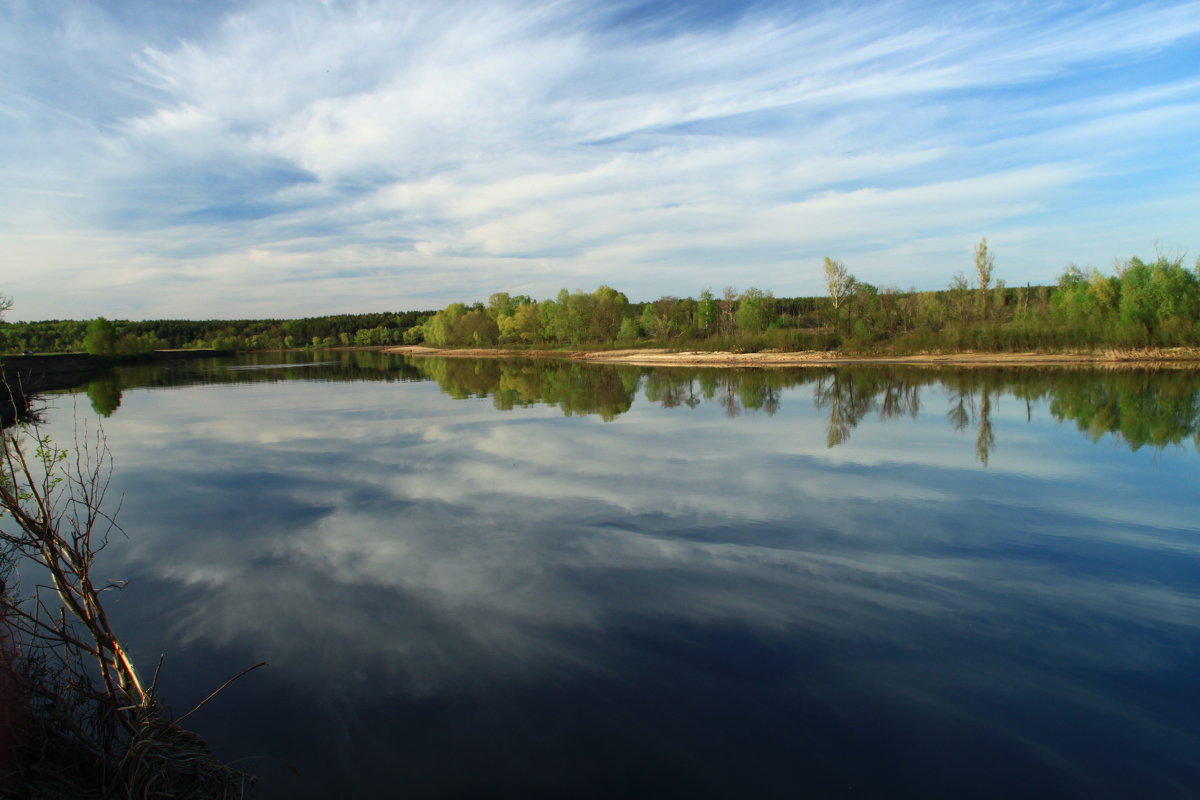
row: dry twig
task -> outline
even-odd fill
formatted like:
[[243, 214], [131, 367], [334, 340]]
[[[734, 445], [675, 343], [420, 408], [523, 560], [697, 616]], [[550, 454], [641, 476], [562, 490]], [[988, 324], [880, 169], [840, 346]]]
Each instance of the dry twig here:
[[71, 453], [52, 442], [33, 424], [0, 432], [0, 515], [10, 518], [0, 529], [0, 555], [26, 558], [46, 571], [49, 580], [22, 600], [0, 583], [0, 675], [18, 699], [19, 754], [0, 779], [37, 787], [38, 797], [241, 798], [250, 782], [247, 776], [218, 762], [202, 739], [177, 724], [257, 665], [232, 678], [178, 720], [171, 720], [156, 696], [158, 668], [148, 689], [142, 682], [130, 655], [112, 628], [99, 594], [114, 585], [95, 586], [90, 567], [113, 530], [121, 530], [104, 506], [112, 472], [112, 460], [103, 431], [76, 433], [77, 448]]

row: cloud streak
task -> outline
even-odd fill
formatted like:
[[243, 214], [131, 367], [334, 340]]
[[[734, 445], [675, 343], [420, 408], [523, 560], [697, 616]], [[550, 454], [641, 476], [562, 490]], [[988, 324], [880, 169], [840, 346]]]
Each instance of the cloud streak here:
[[752, 3], [734, 15], [692, 3], [648, 19], [632, 6], [572, 1], [518, 3], [236, 3], [136, 15], [102, 3], [65, 7], [9, 2], [0, 16], [0, 65], [10, 77], [0, 94], [0, 142], [9, 154], [0, 165], [0, 226], [9, 242], [0, 267], [17, 316], [274, 316], [436, 306], [505, 289], [541, 296], [607, 281], [640, 300], [725, 284], [766, 286], [781, 294], [818, 293], [821, 256], [839, 255], [866, 281], [935, 288], [969, 263], [971, 244], [987, 234], [1008, 282], [1049, 280], [1067, 260], [1101, 264], [1159, 242], [1187, 248], [1199, 161], [1189, 145], [1200, 122], [1200, 72], [1193, 56], [1200, 28], [1194, 2], [1069, 9], [909, 3], [803, 9]]

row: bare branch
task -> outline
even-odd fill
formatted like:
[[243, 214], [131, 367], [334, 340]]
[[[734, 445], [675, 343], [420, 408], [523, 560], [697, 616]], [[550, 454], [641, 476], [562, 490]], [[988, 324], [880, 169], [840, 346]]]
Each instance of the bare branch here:
[[225, 682], [201, 701], [189, 711], [173, 721], [178, 724], [193, 714], [222, 692], [233, 683], [245, 675], [260, 667], [267, 666], [267, 662], [260, 662], [245, 669]]
[[[125, 534], [105, 505], [114, 465], [102, 427], [93, 431], [77, 420], [74, 451], [63, 449], [42, 434], [35, 423], [0, 433], [0, 545], [35, 563], [48, 574], [48, 583], [35, 585], [32, 594], [22, 601], [0, 582], [0, 636], [9, 635], [30, 696], [45, 697], [37, 702], [42, 726], [36, 736], [68, 737], [74, 749], [92, 754], [100, 765], [97, 780], [105, 784], [105, 796], [149, 796], [149, 786], [155, 785], [155, 796], [199, 796], [190, 792], [172, 793], [157, 790], [171, 762], [175, 770], [166, 781], [220, 789], [211, 796], [227, 796], [223, 787], [243, 786], [246, 777], [215, 761], [201, 740], [168, 720], [156, 697], [161, 658], [148, 689], [141, 680], [131, 657], [113, 629], [99, 594], [124, 585], [121, 581], [93, 584], [92, 564], [114, 529]], [[239, 677], [257, 668], [258, 664], [231, 678], [188, 713], [194, 713]]]

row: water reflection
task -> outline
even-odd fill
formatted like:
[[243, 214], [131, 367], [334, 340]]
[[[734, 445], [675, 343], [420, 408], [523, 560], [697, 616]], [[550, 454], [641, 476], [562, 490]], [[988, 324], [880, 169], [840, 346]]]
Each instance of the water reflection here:
[[123, 385], [119, 376], [113, 372], [88, 382], [85, 390], [94, 411], [101, 417], [109, 417], [119, 408], [122, 397]]
[[646, 401], [667, 408], [695, 408], [705, 403], [717, 403], [731, 419], [745, 412], [777, 413], [785, 390], [811, 385], [812, 403], [827, 416], [826, 446], [845, 445], [860, 422], [869, 416], [885, 421], [901, 417], [916, 418], [923, 409], [922, 391], [937, 390], [950, 398], [944, 416], [955, 431], [974, 432], [976, 460], [986, 466], [997, 441], [991, 418], [994, 405], [1004, 396], [1023, 404], [1028, 419], [1032, 404], [1048, 400], [1050, 413], [1059, 421], [1072, 422], [1094, 442], [1108, 435], [1135, 451], [1146, 446], [1158, 449], [1191, 441], [1200, 446], [1200, 374], [1196, 370], [979, 368], [954, 370], [906, 367], [868, 367], [788, 369], [713, 369], [586, 364], [568, 360], [437, 358], [404, 358], [377, 351], [341, 351], [314, 355], [303, 352], [249, 354], [235, 367], [219, 360], [127, 367], [91, 381], [85, 389], [96, 413], [108, 417], [120, 406], [122, 389], [210, 384], [274, 383], [291, 380], [324, 381], [433, 381], [448, 395], [457, 399], [490, 398], [495, 409], [506, 411], [538, 405], [556, 406], [567, 415], [595, 415], [608, 422], [630, 411], [640, 388]]
[[[266, 796], [709, 797], [758, 796], [1188, 797], [1200, 780], [1195, 672], [1200, 645], [1200, 539], [1196, 538], [1198, 458], [1186, 444], [1195, 433], [1194, 375], [896, 370], [725, 371], [462, 360], [394, 360], [367, 353], [322, 356], [309, 366], [266, 359], [129, 374], [119, 409], [105, 423], [126, 498], [121, 520], [131, 536], [110, 546], [95, 569], [131, 581], [113, 610], [144, 664], [168, 651], [164, 680], [184, 708], [237, 669], [265, 659], [273, 666], [193, 719], [226, 757], [256, 757]], [[1129, 447], [1100, 448], [1057, 419], [1096, 429], [1082, 408], [1109, 408], [1098, 429]], [[1176, 422], [1133, 425], [1112, 409]], [[981, 448], [991, 468], [970, 469]]]
[[575, 361], [426, 358], [413, 361], [422, 375], [437, 382], [444, 392], [455, 398], [492, 397], [495, 409], [504, 410], [541, 404], [557, 406], [567, 415], [598, 415], [607, 422], [630, 409], [642, 372], [639, 368], [606, 366], [602, 370]]

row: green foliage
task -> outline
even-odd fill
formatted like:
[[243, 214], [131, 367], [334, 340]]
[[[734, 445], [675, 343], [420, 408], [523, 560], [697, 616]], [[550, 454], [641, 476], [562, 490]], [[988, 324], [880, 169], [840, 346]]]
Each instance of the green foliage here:
[[709, 335], [716, 331], [719, 319], [719, 308], [710, 289], [705, 289], [701, 291], [696, 310], [695, 327], [698, 333], [702, 335]]
[[618, 331], [617, 340], [624, 343], [631, 343], [637, 340], [641, 335], [641, 329], [637, 322], [631, 317], [627, 317], [622, 320], [621, 326]]
[[[558, 347], [599, 346], [640, 341], [739, 352], [765, 350], [841, 349], [863, 353], [890, 353], [918, 351], [1009, 350], [1200, 345], [1200, 278], [1177, 260], [1147, 264], [1134, 257], [1114, 276], [1069, 265], [1053, 286], [1010, 287], [994, 276], [994, 257], [983, 239], [975, 249], [976, 287], [960, 271], [945, 291], [903, 291], [855, 279], [840, 261], [826, 258], [827, 298], [774, 298], [770, 292], [752, 288], [740, 293], [728, 286], [719, 299], [707, 288], [696, 299], [665, 296], [652, 302], [633, 304], [608, 286], [591, 293], [560, 291], [556, 297], [538, 303], [500, 293], [491, 297], [486, 312], [497, 320], [499, 343]], [[438, 314], [437, 340], [426, 330], [426, 340], [450, 346], [469, 346], [490, 340], [490, 329], [472, 334], [465, 320], [476, 310], [454, 303]]]
[[531, 344], [538, 341], [541, 328], [539, 313], [540, 308], [539, 304], [528, 301], [522, 303], [516, 308], [511, 316], [502, 316], [497, 319], [502, 342], [513, 343]]
[[89, 355], [108, 356], [115, 354], [115, 329], [112, 323], [102, 317], [98, 317], [88, 324], [87, 329], [83, 342], [84, 349]]
[[655, 305], [651, 304], [646, 304], [643, 310], [639, 323], [639, 327], [648, 336], [654, 338], [665, 338], [669, 333], [669, 322], [661, 319], [658, 315], [658, 311]]
[[[377, 344], [399, 344], [403, 339], [404, 332], [420, 324], [429, 312], [409, 311], [330, 316], [288, 320], [225, 320], [193, 321], [184, 320], [112, 321], [114, 354], [135, 354], [157, 349], [206, 348], [249, 350], [283, 348], [301, 346], [333, 346], [341, 343], [343, 333], [349, 345], [368, 339]], [[85, 349], [84, 341], [89, 323], [68, 320], [0, 323], [0, 346], [3, 352], [75, 352]], [[373, 332], [361, 335], [362, 329]]]
[[436, 346], [490, 346], [496, 344], [500, 336], [500, 330], [494, 318], [482, 309], [469, 309], [461, 303], [454, 303], [436, 314], [422, 326], [423, 334], [426, 341]]
[[742, 294], [735, 315], [735, 319], [738, 330], [743, 333], [754, 334], [764, 332], [771, 321], [770, 306], [770, 294], [752, 287]]
[[601, 286], [592, 294], [591, 324], [589, 329], [590, 339], [599, 342], [610, 343], [617, 338], [624, 320], [629, 304], [628, 298], [622, 293], [608, 286]]
[[536, 301], [528, 296], [496, 291], [485, 303], [453, 303], [440, 311], [346, 315], [288, 320], [110, 322], [101, 318], [90, 323], [65, 320], [24, 323], [0, 322], [0, 347], [9, 352], [87, 350], [98, 353], [137, 354], [156, 349], [188, 347], [251, 350], [293, 347], [375, 346], [424, 343], [449, 347], [600, 347], [646, 341], [667, 345], [739, 351], [770, 349], [842, 349], [870, 353], [948, 350], [1009, 350], [1200, 345], [1200, 277], [1179, 258], [1145, 262], [1135, 257], [1119, 265], [1114, 276], [1069, 265], [1053, 284], [1010, 288], [994, 276], [994, 255], [983, 238], [974, 249], [975, 287], [961, 271], [943, 291], [906, 291], [857, 280], [839, 259], [824, 259], [825, 297], [776, 298], [768, 291], [725, 287], [720, 298], [706, 287], [696, 299], [664, 296], [652, 302], [630, 303], [626, 295], [606, 285], [591, 292], [560, 290], [554, 298]]

